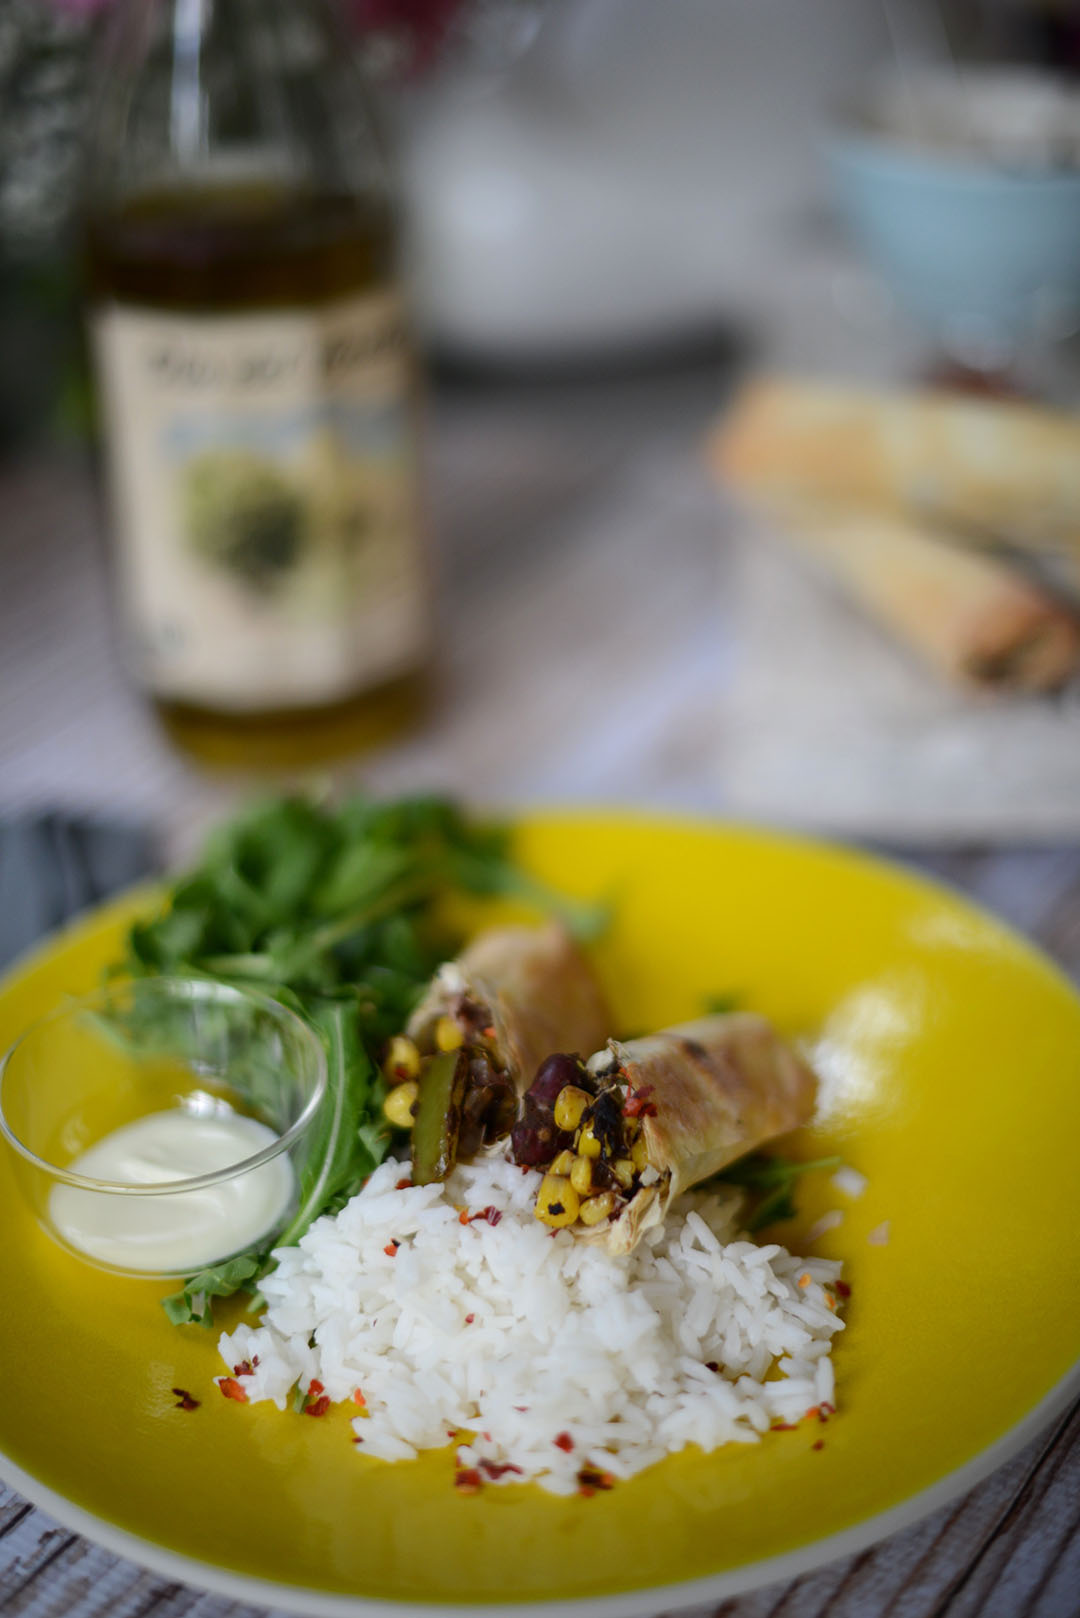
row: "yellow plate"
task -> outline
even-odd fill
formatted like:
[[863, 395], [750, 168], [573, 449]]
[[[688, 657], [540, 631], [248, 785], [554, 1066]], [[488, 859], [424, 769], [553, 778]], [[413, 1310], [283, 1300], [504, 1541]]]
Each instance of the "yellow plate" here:
[[[618, 918], [602, 959], [623, 1026], [657, 1025], [699, 1013], [705, 995], [731, 990], [784, 1028], [819, 1040], [821, 1116], [796, 1144], [800, 1153], [839, 1153], [869, 1178], [863, 1198], [848, 1202], [822, 1176], [802, 1194], [802, 1218], [780, 1236], [798, 1251], [808, 1224], [833, 1206], [846, 1216], [814, 1249], [845, 1260], [853, 1294], [835, 1358], [840, 1412], [831, 1420], [710, 1455], [686, 1452], [593, 1499], [555, 1500], [528, 1486], [457, 1496], [446, 1452], [394, 1467], [356, 1454], [344, 1410], [318, 1421], [225, 1402], [209, 1381], [218, 1370], [214, 1335], [169, 1327], [157, 1302], [163, 1286], [107, 1276], [62, 1253], [31, 1221], [0, 1159], [0, 1290], [8, 1323], [0, 1348], [0, 1471], [65, 1522], [171, 1576], [208, 1584], [236, 1598], [328, 1614], [453, 1603], [571, 1602], [560, 1611], [630, 1614], [725, 1595], [854, 1549], [930, 1510], [1006, 1457], [1071, 1396], [1080, 1346], [1080, 1175], [1080, 1003], [1062, 977], [1022, 941], [960, 899], [907, 873], [846, 852], [752, 831], [593, 813], [528, 819], [519, 830], [520, 855], [538, 874], [573, 894], [619, 894]], [[65, 992], [92, 987], [143, 895], [90, 918], [25, 964], [0, 992], [0, 1049]], [[203, 1401], [192, 1413], [175, 1409], [174, 1386]], [[887, 1245], [867, 1240], [887, 1221]]]

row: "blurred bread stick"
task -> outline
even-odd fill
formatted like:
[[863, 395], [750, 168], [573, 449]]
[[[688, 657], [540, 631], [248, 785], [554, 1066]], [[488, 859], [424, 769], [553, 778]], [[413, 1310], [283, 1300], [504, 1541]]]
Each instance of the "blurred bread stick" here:
[[996, 534], [1012, 545], [1071, 552], [1080, 578], [1080, 416], [1037, 408], [1026, 404], [937, 391], [878, 391], [839, 384], [765, 377], [748, 384], [711, 440], [709, 457], [717, 474], [740, 489], [775, 494], [796, 493], [856, 505], [900, 508], [935, 523], [956, 523], [960, 531]]
[[1056, 690], [1080, 668], [1080, 629], [1074, 617], [1034, 584], [1005, 565], [979, 553], [958, 549], [936, 538], [933, 529], [897, 512], [866, 507], [834, 506], [801, 498], [765, 501], [762, 508], [774, 521], [778, 530], [893, 635], [953, 681], [1026, 693]]
[[1042, 553], [1052, 532], [1056, 561], [1067, 582], [1080, 582], [1080, 419], [1022, 405], [934, 392], [892, 393], [836, 384], [763, 377], [749, 384], [712, 437], [707, 452], [717, 479], [771, 516], [775, 526], [887, 629], [951, 679], [1020, 691], [1048, 691], [1063, 685], [1080, 667], [1080, 630], [1073, 614], [1035, 579], [995, 554], [995, 536], [1004, 536], [1015, 554]]

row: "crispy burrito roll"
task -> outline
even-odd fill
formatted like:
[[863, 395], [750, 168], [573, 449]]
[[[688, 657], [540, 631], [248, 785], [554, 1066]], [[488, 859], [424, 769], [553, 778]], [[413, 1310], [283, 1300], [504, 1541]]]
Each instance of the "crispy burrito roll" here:
[[872, 509], [840, 508], [803, 499], [764, 506], [786, 539], [886, 629], [949, 678], [982, 687], [1035, 692], [1056, 690], [1074, 675], [1080, 662], [1080, 635], [1076, 615], [1027, 578], [991, 556], [951, 545], [927, 524], [898, 513]]
[[1055, 412], [1020, 402], [938, 390], [886, 391], [812, 380], [764, 376], [748, 384], [713, 435], [709, 450], [711, 464], [728, 484], [743, 491], [898, 511], [950, 524], [1002, 532], [1019, 545], [1056, 546], [1080, 558], [1080, 418], [1073, 412]]
[[542, 927], [511, 926], [482, 932], [457, 959], [441, 968], [408, 1023], [407, 1034], [421, 1047], [434, 1038], [442, 1017], [457, 1025], [464, 1043], [485, 1032], [497, 1065], [510, 1077], [519, 1095], [524, 1093], [540, 1064], [552, 1051], [575, 1050], [588, 1053], [604, 1040], [611, 1025], [604, 997], [592, 966], [564, 927], [554, 922]]
[[611, 1251], [630, 1252], [644, 1231], [661, 1222], [672, 1198], [772, 1139], [808, 1121], [817, 1091], [814, 1072], [762, 1017], [745, 1013], [700, 1019], [626, 1044], [610, 1043], [629, 1091], [639, 1098], [646, 1091], [640, 1122], [647, 1163], [660, 1176], [653, 1184], [638, 1188], [608, 1233]]
[[457, 959], [441, 967], [408, 1023], [406, 1035], [391, 1040], [383, 1070], [393, 1087], [383, 1104], [386, 1117], [398, 1127], [411, 1130], [413, 1179], [418, 1185], [444, 1179], [459, 1159], [466, 1159], [504, 1138], [513, 1126], [520, 1101], [541, 1062], [554, 1050], [591, 1051], [604, 1039], [611, 1026], [604, 997], [592, 967], [565, 928], [553, 923], [543, 927], [507, 927], [481, 933]]
[[540, 1120], [544, 1069], [526, 1100], [526, 1112], [513, 1133], [516, 1160], [547, 1168], [536, 1209], [537, 1217], [556, 1228], [581, 1226], [614, 1253], [631, 1252], [645, 1232], [662, 1221], [672, 1198], [767, 1142], [807, 1121], [814, 1103], [817, 1082], [811, 1069], [762, 1017], [748, 1012], [700, 1019], [624, 1043], [613, 1040], [586, 1063], [561, 1068], [562, 1089], [549, 1101], [554, 1132], [548, 1156], [532, 1150]]

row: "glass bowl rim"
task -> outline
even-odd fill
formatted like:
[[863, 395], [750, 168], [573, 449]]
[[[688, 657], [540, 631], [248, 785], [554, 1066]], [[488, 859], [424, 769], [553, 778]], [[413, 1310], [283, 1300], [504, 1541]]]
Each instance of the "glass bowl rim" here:
[[[286, 1005], [259, 991], [202, 978], [163, 974], [119, 978], [88, 993], [68, 996], [64, 1001], [30, 1023], [0, 1057], [0, 1134], [24, 1160], [56, 1181], [97, 1194], [151, 1197], [208, 1189], [253, 1170], [285, 1153], [306, 1133], [327, 1096], [329, 1087], [327, 1058], [323, 1042], [315, 1027]], [[252, 1005], [267, 1012], [280, 1024], [295, 1031], [314, 1054], [316, 1085], [304, 1108], [289, 1128], [258, 1152], [209, 1173], [186, 1178], [136, 1184], [102, 1179], [74, 1171], [40, 1156], [18, 1137], [5, 1114], [3, 1085], [12, 1059], [31, 1037], [52, 1023], [106, 1000], [111, 989], [151, 984], [176, 998], [237, 1005]]]

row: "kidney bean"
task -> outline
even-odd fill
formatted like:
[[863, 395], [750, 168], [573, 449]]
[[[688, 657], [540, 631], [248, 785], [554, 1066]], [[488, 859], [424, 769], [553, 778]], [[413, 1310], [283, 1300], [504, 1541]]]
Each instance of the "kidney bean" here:
[[553, 1054], [542, 1063], [529, 1088], [526, 1098], [542, 1107], [551, 1109], [562, 1089], [569, 1085], [591, 1088], [591, 1084], [582, 1084], [588, 1077], [579, 1056], [567, 1054]]

